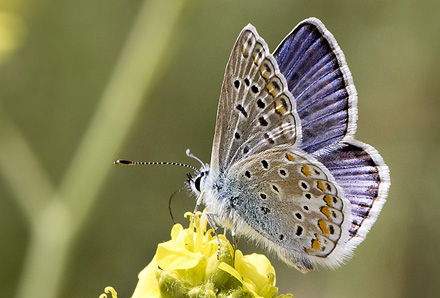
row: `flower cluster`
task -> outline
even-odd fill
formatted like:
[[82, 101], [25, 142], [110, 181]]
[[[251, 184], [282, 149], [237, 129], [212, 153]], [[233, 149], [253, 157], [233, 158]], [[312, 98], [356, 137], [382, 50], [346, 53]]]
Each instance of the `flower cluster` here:
[[[131, 298], [169, 297], [263, 297], [267, 298], [276, 297], [278, 290], [275, 284], [275, 272], [267, 257], [257, 254], [245, 255], [239, 250], [234, 250], [225, 235], [219, 235], [220, 243], [220, 249], [218, 253], [218, 246], [216, 237], [211, 229], [207, 230], [207, 219], [205, 213], [197, 212], [194, 217], [194, 221], [190, 220], [190, 227], [186, 230], [179, 224], [174, 225], [171, 232], [171, 240], [164, 243], [159, 244], [155, 256], [149, 265], [139, 273], [139, 281]], [[191, 212], [184, 215], [190, 219], [194, 216]], [[277, 297], [294, 297], [290, 294]]]

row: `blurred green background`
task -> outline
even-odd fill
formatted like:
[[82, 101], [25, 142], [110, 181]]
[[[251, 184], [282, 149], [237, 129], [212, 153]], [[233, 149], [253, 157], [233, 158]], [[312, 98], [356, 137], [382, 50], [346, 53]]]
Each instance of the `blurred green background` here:
[[[168, 214], [168, 199], [175, 190], [182, 188], [188, 169], [163, 166], [139, 167], [118, 167], [111, 164], [117, 158], [154, 161], [176, 161], [199, 165], [184, 154], [187, 148], [204, 161], [209, 162], [218, 99], [225, 66], [234, 42], [240, 31], [247, 23], [252, 23], [273, 50], [282, 39], [299, 21], [311, 16], [319, 17], [335, 36], [346, 55], [359, 95], [359, 116], [357, 138], [376, 147], [390, 167], [392, 183], [387, 203], [365, 242], [357, 248], [352, 259], [336, 271], [322, 270], [304, 275], [270, 257], [277, 271], [277, 282], [281, 293], [291, 292], [297, 297], [438, 297], [440, 234], [438, 222], [440, 170], [440, 108], [440, 1], [423, 1], [373, 1], [216, 0], [124, 0], [0, 0], [0, 284], [2, 297], [98, 297], [106, 285], [115, 286], [120, 297], [130, 297], [136, 285], [138, 272], [149, 263], [159, 242], [168, 240], [172, 222]], [[181, 192], [175, 197], [172, 206], [176, 219], [186, 225], [182, 212], [194, 209], [194, 200]], [[242, 240], [238, 246], [248, 253], [260, 250]]]

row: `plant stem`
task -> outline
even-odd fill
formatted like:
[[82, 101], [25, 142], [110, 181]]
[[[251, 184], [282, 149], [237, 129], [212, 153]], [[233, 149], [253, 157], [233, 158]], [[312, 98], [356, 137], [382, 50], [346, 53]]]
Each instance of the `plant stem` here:
[[38, 216], [31, 229], [31, 236], [29, 248], [17, 294], [18, 298], [55, 298], [59, 293], [63, 280], [63, 274], [68, 263], [71, 247], [98, 198], [99, 191], [108, 175], [117, 152], [119, 151], [133, 123], [135, 116], [147, 94], [151, 91], [155, 83], [163, 72], [163, 66], [173, 34], [185, 3], [192, 2], [181, 0], [153, 0], [144, 2], [102, 97], [96, 112], [61, 183], [59, 190]]

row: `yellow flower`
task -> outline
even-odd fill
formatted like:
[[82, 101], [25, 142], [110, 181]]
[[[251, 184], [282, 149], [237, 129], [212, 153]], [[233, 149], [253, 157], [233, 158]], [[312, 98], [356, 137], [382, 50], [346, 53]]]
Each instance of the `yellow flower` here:
[[[171, 233], [171, 240], [158, 245], [156, 254], [150, 264], [139, 273], [139, 281], [131, 298], [169, 297], [260, 297], [269, 298], [276, 297], [278, 290], [275, 284], [275, 271], [269, 261], [264, 255], [254, 254], [244, 256], [240, 250], [235, 250], [235, 255], [231, 244], [224, 235], [219, 235], [220, 243], [220, 250], [217, 257], [218, 244], [215, 236], [211, 229], [207, 231], [207, 219], [205, 213], [197, 212], [188, 229], [184, 229], [179, 223], [173, 226]], [[184, 215], [191, 220], [193, 214], [188, 212]], [[289, 294], [277, 297], [294, 297]]]

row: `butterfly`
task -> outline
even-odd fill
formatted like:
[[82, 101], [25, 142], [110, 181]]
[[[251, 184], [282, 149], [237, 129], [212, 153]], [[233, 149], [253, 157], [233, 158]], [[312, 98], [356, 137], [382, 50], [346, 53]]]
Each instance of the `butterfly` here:
[[385, 202], [390, 184], [389, 169], [376, 149], [354, 138], [357, 118], [357, 93], [343, 53], [333, 36], [318, 18], [309, 18], [299, 23], [285, 38], [272, 55], [253, 25], [248, 24], [241, 32], [234, 45], [226, 68], [219, 101], [211, 159], [210, 164], [206, 164], [188, 179], [189, 187], [197, 197], [198, 203], [203, 203], [215, 216], [215, 221], [237, 235], [253, 239], [278, 255], [280, 259], [304, 273], [314, 269], [316, 265], [333, 268], [337, 267], [352, 255], [353, 250], [361, 243], [376, 220]]

